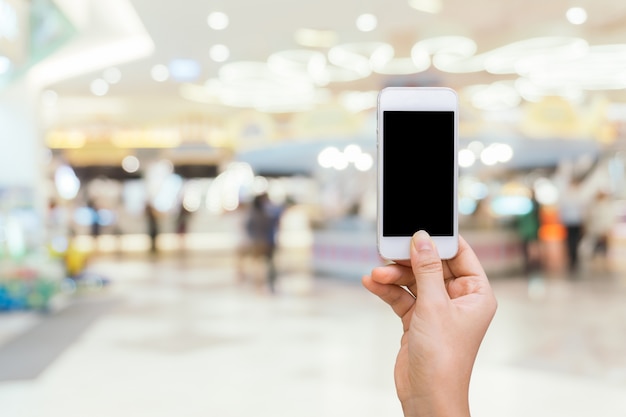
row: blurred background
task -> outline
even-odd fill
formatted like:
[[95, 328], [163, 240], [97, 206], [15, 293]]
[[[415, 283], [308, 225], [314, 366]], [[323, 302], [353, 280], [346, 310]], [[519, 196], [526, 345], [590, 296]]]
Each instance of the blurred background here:
[[[505, 1], [415, 0], [315, 1], [182, 0], [175, 2], [139, 0], [0, 0], [0, 416], [17, 416], [289, 416], [402, 415], [393, 385], [393, 366], [402, 328], [390, 309], [361, 288], [360, 277], [382, 262], [376, 252], [376, 97], [385, 86], [446, 86], [457, 90], [460, 100], [459, 151], [459, 228], [482, 260], [499, 300], [499, 310], [478, 357], [472, 387], [471, 407], [476, 416], [626, 416], [626, 4], [608, 0]], [[407, 182], [407, 199], [419, 199], [420, 184]], [[260, 196], [273, 216], [258, 223]], [[269, 231], [276, 240], [255, 241], [260, 230]], [[428, 155], [415, 155], [415, 164], [428, 163]]]

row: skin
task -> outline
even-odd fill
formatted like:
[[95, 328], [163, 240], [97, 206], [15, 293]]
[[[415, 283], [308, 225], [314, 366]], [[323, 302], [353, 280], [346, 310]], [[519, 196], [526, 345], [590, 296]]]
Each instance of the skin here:
[[471, 248], [463, 238], [459, 237], [459, 251], [454, 258], [442, 261], [429, 235], [423, 231], [418, 231], [411, 240], [410, 261], [400, 262], [374, 268], [371, 273], [362, 278], [363, 285], [372, 293], [386, 302], [401, 319], [403, 326], [403, 333], [394, 371], [396, 388], [405, 417], [470, 417], [468, 394], [471, 375], [478, 350], [497, 308], [497, 302], [482, 266]]

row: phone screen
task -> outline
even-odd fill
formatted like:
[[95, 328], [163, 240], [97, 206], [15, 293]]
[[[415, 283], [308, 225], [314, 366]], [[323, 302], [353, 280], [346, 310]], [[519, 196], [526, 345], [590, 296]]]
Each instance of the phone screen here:
[[389, 237], [412, 236], [417, 230], [425, 230], [432, 236], [453, 236], [454, 229], [455, 137], [455, 115], [453, 111], [383, 111], [383, 165], [382, 170], [383, 202], [382, 235]]

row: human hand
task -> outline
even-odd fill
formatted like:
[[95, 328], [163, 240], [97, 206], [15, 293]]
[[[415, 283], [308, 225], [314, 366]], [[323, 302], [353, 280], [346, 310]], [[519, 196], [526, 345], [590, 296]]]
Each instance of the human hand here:
[[362, 280], [364, 286], [392, 307], [393, 311], [401, 318], [404, 330], [394, 372], [397, 392], [402, 405], [405, 417], [469, 416], [469, 382], [478, 350], [497, 308], [497, 302], [482, 266], [471, 248], [463, 238], [459, 237], [459, 250], [454, 258], [442, 261], [434, 244], [426, 232], [420, 230], [411, 239], [410, 261], [373, 268], [370, 276], [364, 276]]

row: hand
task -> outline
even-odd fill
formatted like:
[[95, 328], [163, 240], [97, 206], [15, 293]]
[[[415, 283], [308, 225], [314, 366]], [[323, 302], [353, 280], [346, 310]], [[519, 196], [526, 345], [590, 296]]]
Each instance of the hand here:
[[459, 251], [453, 259], [442, 261], [429, 235], [423, 231], [415, 233], [411, 241], [410, 261], [373, 268], [371, 276], [364, 276], [362, 282], [367, 289], [387, 303], [402, 320], [404, 332], [395, 367], [395, 384], [405, 417], [469, 416], [469, 382], [478, 350], [497, 308], [497, 303], [482, 266], [471, 248], [463, 238], [459, 237]]

